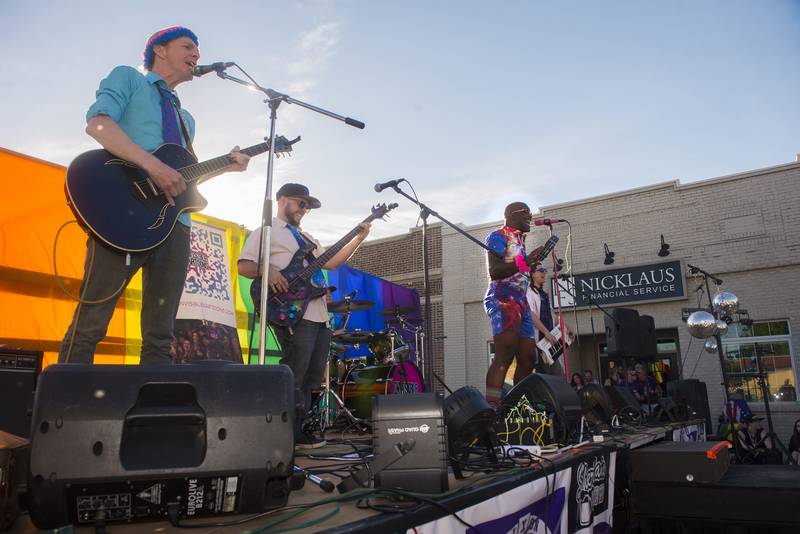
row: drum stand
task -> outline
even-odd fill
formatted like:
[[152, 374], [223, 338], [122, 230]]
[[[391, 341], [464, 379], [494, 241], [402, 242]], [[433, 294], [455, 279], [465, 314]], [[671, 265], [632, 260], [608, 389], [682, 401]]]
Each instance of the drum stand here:
[[[369, 428], [370, 424], [366, 420], [355, 417], [352, 412], [348, 409], [339, 395], [336, 393], [335, 388], [330, 388], [330, 366], [332, 353], [329, 351], [328, 361], [325, 370], [324, 382], [321, 387], [322, 402], [321, 404], [322, 412], [319, 421], [321, 438], [325, 439], [325, 430], [333, 425], [338, 415], [331, 420], [330, 415], [330, 398], [333, 397], [340, 413], [344, 413], [348, 423], [348, 427], [357, 424]], [[348, 311], [343, 314], [343, 322], [342, 329], [345, 329], [352, 312]], [[344, 300], [349, 300], [346, 296]]]

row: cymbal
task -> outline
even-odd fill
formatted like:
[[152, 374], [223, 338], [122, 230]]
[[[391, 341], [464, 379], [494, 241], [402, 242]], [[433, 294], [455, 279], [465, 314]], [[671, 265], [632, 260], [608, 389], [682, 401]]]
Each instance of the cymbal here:
[[332, 336], [333, 341], [338, 343], [355, 344], [366, 343], [371, 339], [375, 333], [370, 331], [345, 331]]
[[327, 304], [327, 311], [333, 313], [344, 313], [369, 309], [375, 306], [375, 302], [367, 299], [353, 299], [349, 300], [333, 301]]
[[385, 317], [390, 316], [404, 315], [415, 311], [416, 309], [412, 307], [404, 307], [395, 305], [395, 306], [390, 308], [386, 308], [380, 312], [380, 315]]

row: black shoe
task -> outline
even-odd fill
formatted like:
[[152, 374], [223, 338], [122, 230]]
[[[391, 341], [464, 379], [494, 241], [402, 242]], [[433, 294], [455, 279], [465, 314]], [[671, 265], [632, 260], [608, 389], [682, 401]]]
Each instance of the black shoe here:
[[310, 432], [305, 432], [299, 436], [295, 440], [295, 450], [302, 450], [319, 448], [326, 445], [326, 440], [318, 438], [314, 436]]

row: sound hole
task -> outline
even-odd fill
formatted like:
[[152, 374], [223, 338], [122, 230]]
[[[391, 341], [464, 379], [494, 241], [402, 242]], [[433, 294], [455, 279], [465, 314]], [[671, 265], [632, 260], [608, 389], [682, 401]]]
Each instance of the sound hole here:
[[40, 432], [44, 434], [46, 434], [49, 430], [49, 424], [47, 421], [43, 421], [40, 425]]
[[218, 432], [218, 436], [219, 440], [225, 440], [227, 435], [226, 429], [224, 428], [220, 428]]
[[98, 441], [93, 444], [92, 451], [95, 456], [99, 456], [102, 454], [103, 450], [103, 446], [102, 442]]
[[288, 420], [288, 413], [286, 412], [282, 412], [281, 418], [283, 422], [287, 422]]

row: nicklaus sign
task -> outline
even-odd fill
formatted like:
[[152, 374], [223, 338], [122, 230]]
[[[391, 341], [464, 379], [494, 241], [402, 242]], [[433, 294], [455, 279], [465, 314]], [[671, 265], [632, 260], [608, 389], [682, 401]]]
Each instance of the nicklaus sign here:
[[684, 272], [681, 260], [661, 263], [629, 267], [579, 274], [567, 280], [559, 280], [561, 287], [561, 307], [589, 307], [593, 301], [601, 306], [686, 299]]

